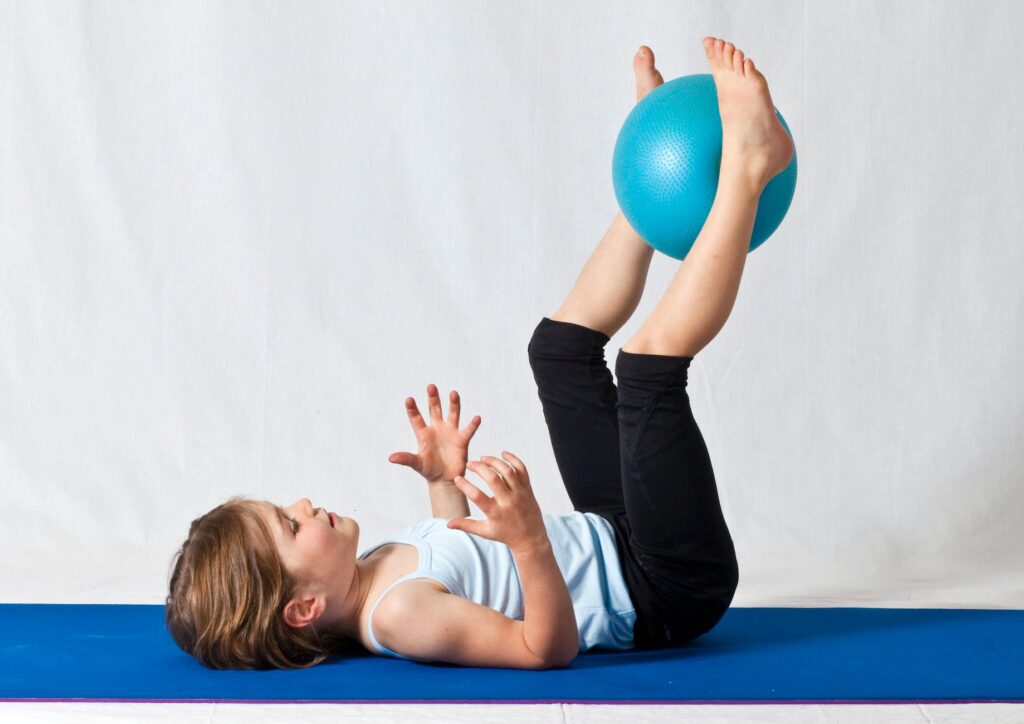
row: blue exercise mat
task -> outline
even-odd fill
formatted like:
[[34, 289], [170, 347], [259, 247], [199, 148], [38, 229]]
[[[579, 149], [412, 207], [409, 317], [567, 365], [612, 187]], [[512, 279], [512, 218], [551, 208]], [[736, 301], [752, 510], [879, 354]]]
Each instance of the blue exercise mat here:
[[0, 604], [0, 701], [292, 702], [665, 703], [785, 702], [790, 703], [1024, 702], [1024, 611], [1001, 610], [829, 608], [732, 608], [713, 631], [682, 648], [652, 651], [593, 651], [580, 655], [568, 668], [539, 671], [477, 668], [411, 662], [370, 655], [332, 660], [308, 670], [210, 671], [177, 648], [164, 626], [164, 607], [157, 605]]

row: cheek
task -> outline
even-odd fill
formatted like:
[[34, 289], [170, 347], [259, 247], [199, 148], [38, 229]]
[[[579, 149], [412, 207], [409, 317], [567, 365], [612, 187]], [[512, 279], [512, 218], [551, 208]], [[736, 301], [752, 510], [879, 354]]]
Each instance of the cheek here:
[[319, 542], [319, 547], [325, 552], [332, 552], [336, 553], [345, 549], [347, 545], [347, 538], [343, 532], [336, 529], [326, 529]]

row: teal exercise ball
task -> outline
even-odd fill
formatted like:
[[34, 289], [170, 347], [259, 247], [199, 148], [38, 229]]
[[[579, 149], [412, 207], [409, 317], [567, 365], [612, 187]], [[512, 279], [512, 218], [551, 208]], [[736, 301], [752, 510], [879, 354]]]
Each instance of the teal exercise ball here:
[[[636, 232], [655, 249], [680, 260], [689, 252], [709, 213], [716, 194], [722, 150], [722, 129], [716, 88], [711, 74], [696, 74], [677, 78], [661, 85], [646, 95], [628, 115], [618, 135], [613, 154], [613, 187], [621, 210]], [[762, 244], [779, 226], [792, 201], [797, 177], [797, 159], [795, 151], [790, 164], [767, 184], [760, 198], [749, 247], [751, 252]], [[786, 132], [792, 135], [781, 113], [775, 111]]]

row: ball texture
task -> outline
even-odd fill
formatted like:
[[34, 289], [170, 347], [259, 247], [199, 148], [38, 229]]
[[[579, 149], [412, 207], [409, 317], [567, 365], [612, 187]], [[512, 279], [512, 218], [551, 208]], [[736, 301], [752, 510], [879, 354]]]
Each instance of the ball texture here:
[[[644, 97], [628, 115], [618, 135], [613, 156], [613, 186], [620, 209], [638, 234], [654, 248], [676, 259], [683, 259], [693, 245], [710, 211], [717, 189], [722, 149], [722, 129], [715, 84], [711, 73], [682, 76], [662, 84]], [[778, 227], [789, 208], [795, 189], [797, 174], [797, 160], [795, 151], [790, 164], [769, 182], [761, 195], [750, 242], [749, 252], [761, 245]], [[775, 111], [786, 132], [792, 135], [781, 113]]]

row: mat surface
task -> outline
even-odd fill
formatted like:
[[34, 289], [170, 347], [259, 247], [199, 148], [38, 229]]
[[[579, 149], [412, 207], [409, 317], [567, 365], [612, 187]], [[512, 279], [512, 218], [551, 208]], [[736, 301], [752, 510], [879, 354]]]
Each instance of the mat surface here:
[[579, 655], [569, 668], [540, 671], [474, 668], [403, 661], [371, 655], [334, 660], [304, 671], [215, 671], [206, 669], [178, 649], [163, 625], [163, 605], [0, 604], [0, 701], [43, 700], [229, 702], [451, 702], [565, 703], [848, 702], [1024, 702], [1024, 610], [829, 608], [732, 608], [712, 632], [683, 648], [642, 652], [590, 652]]

